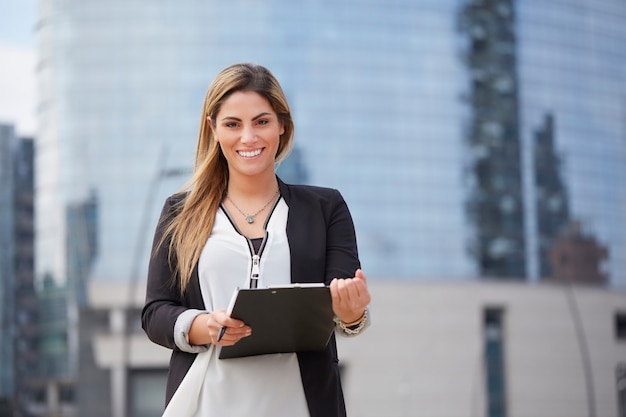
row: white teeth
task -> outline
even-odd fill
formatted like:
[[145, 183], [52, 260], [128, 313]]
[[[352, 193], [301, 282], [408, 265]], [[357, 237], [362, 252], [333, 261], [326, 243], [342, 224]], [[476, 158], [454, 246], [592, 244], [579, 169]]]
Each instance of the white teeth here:
[[256, 156], [260, 154], [262, 150], [261, 149], [257, 149], [257, 150], [247, 152], [245, 151], [238, 151], [239, 154], [244, 157], [252, 157]]

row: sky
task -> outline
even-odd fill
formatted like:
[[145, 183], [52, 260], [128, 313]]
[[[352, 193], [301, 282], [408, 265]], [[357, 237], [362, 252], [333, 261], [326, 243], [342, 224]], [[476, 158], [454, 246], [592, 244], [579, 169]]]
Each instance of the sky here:
[[35, 112], [36, 106], [35, 70], [36, 60], [36, 42], [34, 29], [36, 20], [37, 0], [0, 0], [0, 123], [14, 125], [19, 136], [30, 136], [35, 134], [36, 128]]

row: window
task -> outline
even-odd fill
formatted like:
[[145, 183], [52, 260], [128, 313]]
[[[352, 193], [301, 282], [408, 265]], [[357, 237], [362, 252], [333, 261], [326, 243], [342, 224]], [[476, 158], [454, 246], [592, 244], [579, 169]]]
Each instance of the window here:
[[59, 400], [63, 403], [68, 404], [72, 404], [75, 400], [75, 391], [73, 386], [71, 385], [61, 385], [59, 388]]
[[622, 363], [617, 366], [616, 371], [616, 386], [617, 390], [618, 410], [618, 417], [626, 417], [626, 363]]
[[167, 376], [167, 370], [156, 369], [154, 370], [132, 370], [129, 375], [129, 407], [130, 415], [137, 417], [156, 417], [161, 416], [164, 406], [165, 393]]
[[504, 349], [504, 310], [501, 308], [495, 308], [489, 307], [484, 309], [483, 326], [484, 352], [485, 370], [485, 378], [487, 398], [487, 417], [506, 417], [506, 391]]
[[615, 337], [617, 341], [626, 342], [626, 312], [616, 312], [615, 317]]

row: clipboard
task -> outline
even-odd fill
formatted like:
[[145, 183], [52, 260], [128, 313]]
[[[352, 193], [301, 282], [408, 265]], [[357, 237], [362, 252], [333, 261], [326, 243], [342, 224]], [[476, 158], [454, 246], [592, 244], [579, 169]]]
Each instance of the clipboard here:
[[219, 359], [225, 359], [266, 354], [324, 350], [330, 340], [335, 324], [333, 320], [332, 302], [329, 287], [321, 283], [317, 284], [294, 284], [283, 286], [249, 289], [235, 289], [228, 310], [232, 317], [243, 321], [252, 328], [252, 334], [242, 339], [234, 345], [222, 347], [219, 354]]

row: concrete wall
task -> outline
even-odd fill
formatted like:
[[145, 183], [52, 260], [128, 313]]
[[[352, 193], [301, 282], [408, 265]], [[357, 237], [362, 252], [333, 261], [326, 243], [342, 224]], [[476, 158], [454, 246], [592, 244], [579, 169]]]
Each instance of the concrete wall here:
[[[371, 307], [372, 324], [364, 333], [354, 338], [338, 337], [340, 360], [344, 367], [344, 388], [349, 415], [355, 417], [485, 417], [486, 392], [484, 387], [483, 316], [485, 307], [498, 307], [504, 310], [504, 340], [508, 417], [617, 417], [616, 370], [619, 363], [626, 363], [626, 340], [617, 341], [615, 335], [615, 313], [626, 311], [626, 292], [589, 287], [574, 287], [477, 281], [457, 283], [427, 282], [386, 282], [370, 282], [373, 299]], [[167, 368], [168, 350], [153, 344], [140, 332], [136, 332], [130, 342], [129, 363], [132, 368]], [[111, 369], [119, 366], [120, 336], [104, 329], [93, 339], [94, 357], [99, 366]], [[106, 282], [102, 287], [93, 284], [90, 292], [93, 307], [99, 309], [119, 309], [124, 289]], [[134, 301], [135, 306], [142, 305], [143, 295], [140, 289]], [[586, 363], [591, 377], [587, 378]]]
[[[371, 283], [372, 301], [372, 325], [366, 333], [357, 338], [340, 340], [340, 357], [346, 369], [344, 383], [350, 415], [362, 417], [377, 416], [473, 417], [486, 415], [483, 363], [482, 320], [484, 307], [504, 307], [505, 352], [508, 417], [617, 416], [616, 380], [615, 373], [618, 363], [626, 363], [626, 341], [616, 342], [614, 330], [615, 312], [626, 310], [626, 293], [592, 288], [504, 283], [385, 283]], [[591, 383], [586, 379], [585, 368], [586, 350], [590, 361]], [[584, 334], [582, 345], [577, 334], [577, 312]]]

